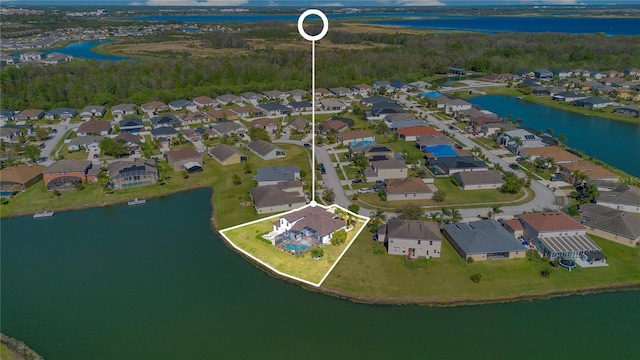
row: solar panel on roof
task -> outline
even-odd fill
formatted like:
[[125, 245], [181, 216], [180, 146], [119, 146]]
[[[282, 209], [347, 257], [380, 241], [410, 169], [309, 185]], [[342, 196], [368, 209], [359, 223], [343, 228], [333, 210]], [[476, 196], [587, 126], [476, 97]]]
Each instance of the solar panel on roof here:
[[535, 139], [535, 136], [533, 135], [525, 135], [524, 138], [528, 140], [532, 140]]

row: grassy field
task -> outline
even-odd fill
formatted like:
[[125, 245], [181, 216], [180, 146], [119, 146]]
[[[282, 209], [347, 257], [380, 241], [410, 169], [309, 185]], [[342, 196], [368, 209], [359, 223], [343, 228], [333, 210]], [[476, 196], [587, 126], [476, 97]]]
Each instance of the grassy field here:
[[[259, 218], [252, 206], [241, 206], [242, 202], [250, 201], [248, 190], [254, 186], [254, 181], [250, 178], [256, 175], [257, 167], [296, 164], [309, 174], [308, 149], [300, 146], [284, 144], [279, 144], [287, 153], [287, 157], [273, 160], [263, 160], [254, 155], [249, 155], [249, 162], [252, 172], [245, 173], [243, 164], [223, 166], [213, 160], [206, 159], [203, 172], [190, 175], [187, 179], [182, 178], [181, 173], [168, 170], [165, 175], [172, 177], [163, 185], [153, 185], [120, 190], [116, 191], [111, 194], [105, 194], [100, 186], [95, 183], [86, 184], [85, 188], [80, 191], [75, 190], [63, 191], [61, 196], [55, 197], [52, 192], [46, 190], [45, 182], [39, 182], [14, 198], [10, 199], [9, 203], [0, 207], [0, 213], [1, 217], [24, 215], [46, 210], [55, 211], [94, 207], [126, 202], [135, 198], [148, 198], [164, 196], [177, 192], [200, 187], [212, 187], [215, 191], [214, 201], [216, 221], [220, 227], [227, 227], [250, 221]], [[239, 185], [234, 185], [232, 179], [233, 174], [238, 174], [243, 182]], [[167, 168], [166, 162], [160, 162], [159, 167]]]
[[[365, 301], [388, 303], [416, 303], [447, 304], [533, 297], [615, 286], [631, 286], [640, 284], [640, 249], [627, 247], [596, 237], [592, 237], [608, 257], [609, 267], [585, 269], [577, 267], [570, 272], [562, 268], [555, 270], [546, 262], [540, 259], [531, 260], [523, 259], [487, 261], [468, 264], [459, 256], [447, 241], [443, 241], [441, 258], [427, 260], [427, 268], [408, 267], [401, 256], [387, 255], [383, 245], [371, 241], [371, 234], [365, 231], [357, 239], [328, 278], [324, 282], [323, 286], [328, 291]], [[481, 283], [475, 283], [470, 280], [470, 276], [477, 273], [482, 275]], [[548, 279], [540, 275], [543, 270], [548, 270], [552, 273]]]
[[3, 344], [0, 344], [0, 359], [5, 360], [12, 360], [16, 359], [12, 352]]
[[340, 245], [335, 246], [331, 245], [326, 245], [321, 248], [324, 250], [324, 256], [318, 260], [314, 260], [309, 252], [300, 256], [294, 256], [279, 249], [256, 238], [257, 237], [272, 230], [272, 223], [275, 218], [270, 218], [254, 224], [223, 232], [234, 244], [279, 271], [286, 274], [318, 284], [337, 260], [341, 254], [354, 238], [355, 234], [365, 225], [364, 221], [358, 221], [355, 229], [347, 233], [347, 241]]

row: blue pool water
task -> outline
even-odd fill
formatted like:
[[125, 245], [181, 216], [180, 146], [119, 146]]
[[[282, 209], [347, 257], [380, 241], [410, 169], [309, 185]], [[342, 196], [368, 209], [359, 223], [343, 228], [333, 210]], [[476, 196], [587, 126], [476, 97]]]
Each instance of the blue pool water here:
[[282, 247], [285, 249], [292, 252], [301, 252], [306, 251], [309, 247], [309, 245], [307, 244], [287, 244]]
[[450, 145], [442, 144], [441, 145], [429, 146], [425, 147], [426, 151], [432, 153], [437, 157], [449, 157], [458, 156], [457, 152]]

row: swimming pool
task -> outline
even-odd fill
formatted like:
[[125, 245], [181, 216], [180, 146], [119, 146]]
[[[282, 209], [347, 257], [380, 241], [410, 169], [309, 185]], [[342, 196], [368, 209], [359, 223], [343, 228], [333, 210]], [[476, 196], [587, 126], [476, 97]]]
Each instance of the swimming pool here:
[[425, 147], [425, 151], [432, 153], [437, 157], [449, 157], [458, 156], [458, 154], [452, 146], [447, 144], [443, 144], [439, 145], [429, 146]]
[[293, 244], [295, 243], [288, 243], [283, 246], [283, 250], [284, 249], [291, 252], [297, 253], [304, 252], [309, 249], [309, 245], [305, 243]]

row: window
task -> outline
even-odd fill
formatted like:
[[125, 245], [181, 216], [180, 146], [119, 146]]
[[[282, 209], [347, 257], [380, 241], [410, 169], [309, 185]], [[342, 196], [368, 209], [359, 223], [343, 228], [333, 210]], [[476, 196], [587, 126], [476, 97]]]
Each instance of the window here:
[[421, 244], [421, 240], [420, 240], [417, 241], [419, 246]]
[[429, 250], [426, 250], [426, 254], [428, 257], [429, 253]]
[[429, 242], [429, 245], [433, 245], [433, 241], [431, 239]]

